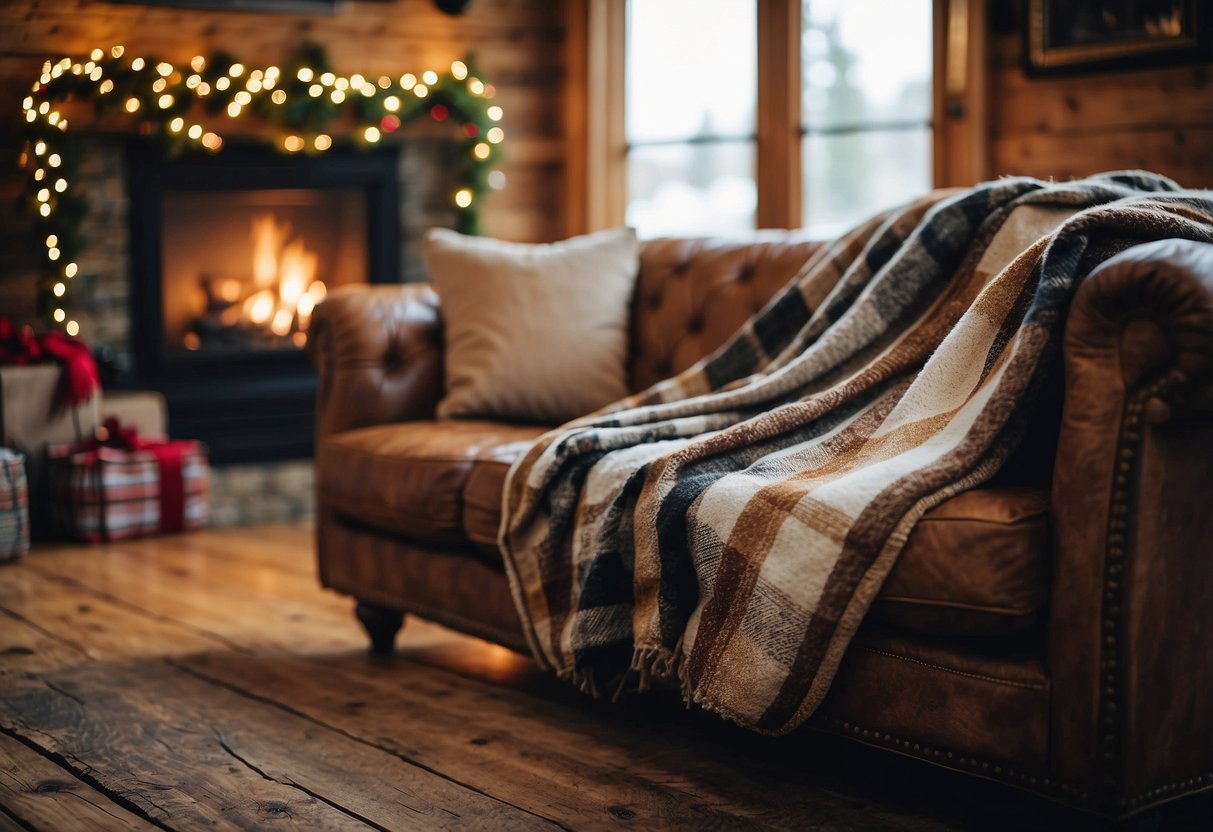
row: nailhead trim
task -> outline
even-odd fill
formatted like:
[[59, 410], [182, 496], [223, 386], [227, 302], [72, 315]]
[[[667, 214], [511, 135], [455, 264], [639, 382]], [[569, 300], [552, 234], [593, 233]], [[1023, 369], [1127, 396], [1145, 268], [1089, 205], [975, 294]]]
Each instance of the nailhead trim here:
[[845, 734], [852, 735], [874, 743], [888, 746], [930, 761], [937, 761], [946, 765], [971, 771], [1040, 790], [1061, 793], [1074, 802], [1089, 803], [1088, 793], [1072, 785], [1041, 775], [1023, 773], [1007, 765], [914, 741], [837, 718], [818, 715], [814, 721], [828, 726]]
[[1118, 803], [1118, 807], [1123, 810], [1132, 810], [1150, 803], [1154, 802], [1171, 794], [1191, 790], [1213, 788], [1213, 772], [1208, 772], [1195, 777], [1159, 786], [1130, 798], [1121, 799]]
[[[844, 734], [856, 736], [873, 744], [885, 745], [929, 761], [938, 761], [953, 767], [966, 769], [1007, 782], [1028, 786], [1037, 791], [1057, 793], [1078, 804], [1092, 805], [1089, 793], [1071, 784], [1048, 777], [1023, 773], [1005, 765], [924, 744], [833, 717], [818, 715], [813, 721], [834, 729]], [[1115, 807], [1119, 812], [1135, 810], [1175, 793], [1200, 789], [1213, 788], [1213, 771], [1191, 778], [1162, 785], [1131, 797], [1123, 798], [1115, 802]]]
[[1123, 752], [1123, 716], [1118, 716], [1125, 683], [1124, 630], [1124, 576], [1128, 563], [1131, 534], [1131, 503], [1136, 493], [1142, 426], [1147, 402], [1183, 381], [1183, 374], [1172, 371], [1149, 387], [1135, 392], [1125, 403], [1118, 440], [1112, 492], [1106, 529], [1099, 665], [1099, 701], [1098, 714], [1101, 779], [1109, 803], [1124, 805], [1124, 799], [1114, 799], [1122, 784], [1122, 771], [1117, 763]]

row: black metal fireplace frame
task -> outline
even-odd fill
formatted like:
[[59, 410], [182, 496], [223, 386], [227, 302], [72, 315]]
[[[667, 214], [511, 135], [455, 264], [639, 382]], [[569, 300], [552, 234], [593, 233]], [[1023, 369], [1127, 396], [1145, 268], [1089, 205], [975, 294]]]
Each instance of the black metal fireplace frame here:
[[401, 281], [398, 148], [388, 146], [366, 152], [338, 146], [319, 156], [285, 155], [263, 145], [230, 145], [217, 154], [192, 153], [170, 158], [155, 144], [134, 139], [127, 147], [128, 190], [130, 203], [132, 385], [163, 392], [167, 400], [170, 430], [178, 436], [201, 439], [209, 445], [212, 461], [219, 464], [311, 457], [314, 430], [315, 374], [302, 351], [290, 350], [211, 354], [167, 354], [164, 344], [162, 278], [163, 204], [167, 192], [192, 191], [214, 192], [269, 189], [360, 190], [365, 194], [367, 281], [379, 284]]

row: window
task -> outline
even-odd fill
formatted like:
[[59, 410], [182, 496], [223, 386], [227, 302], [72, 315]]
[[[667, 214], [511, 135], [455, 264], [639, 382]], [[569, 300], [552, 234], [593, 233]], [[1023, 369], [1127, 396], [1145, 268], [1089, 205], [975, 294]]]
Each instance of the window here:
[[628, 3], [626, 93], [627, 189], [626, 221], [645, 236], [707, 234], [723, 234], [754, 226], [756, 205], [754, 171], [757, 82], [756, 14], [754, 0], [714, 0], [708, 15], [701, 0], [634, 0]]
[[932, 188], [932, 0], [804, 0], [802, 4], [801, 108], [803, 200], [802, 223], [815, 238], [834, 238], [876, 211], [899, 204]]
[[[924, 192], [945, 177], [933, 176], [936, 138], [932, 122], [936, 102], [932, 80], [938, 29], [932, 20], [947, 3], [936, 0], [694, 0], [598, 0], [604, 15], [619, 14], [614, 52], [627, 68], [617, 80], [623, 90], [617, 116], [625, 121], [617, 150], [607, 149], [597, 163], [617, 170], [622, 198], [606, 213], [637, 227], [642, 236], [734, 234], [755, 227], [806, 227], [813, 237], [832, 237], [874, 212]], [[593, 110], [594, 89], [586, 97]]]

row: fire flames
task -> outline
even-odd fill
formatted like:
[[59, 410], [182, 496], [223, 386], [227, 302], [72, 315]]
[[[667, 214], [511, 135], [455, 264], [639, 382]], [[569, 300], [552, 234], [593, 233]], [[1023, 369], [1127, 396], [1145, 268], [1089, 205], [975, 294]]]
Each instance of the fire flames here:
[[220, 340], [230, 343], [237, 338], [247, 346], [276, 346], [288, 342], [300, 347], [306, 344], [306, 334], [313, 309], [325, 296], [327, 289], [323, 281], [316, 279], [318, 256], [307, 249], [303, 240], [295, 236], [289, 222], [279, 220], [271, 214], [259, 214], [251, 221], [252, 262], [251, 281], [229, 277], [217, 282], [209, 277], [202, 277], [201, 283], [205, 298], [205, 310], [192, 331], [186, 335], [185, 346], [192, 350], [199, 348], [208, 335], [220, 334]]

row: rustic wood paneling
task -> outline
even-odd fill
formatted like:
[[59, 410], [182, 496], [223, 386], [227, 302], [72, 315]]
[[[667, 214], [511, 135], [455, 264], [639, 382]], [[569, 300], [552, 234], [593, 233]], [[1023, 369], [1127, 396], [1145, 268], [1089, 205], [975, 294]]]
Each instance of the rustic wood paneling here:
[[442, 67], [470, 52], [498, 92], [497, 102], [504, 108], [506, 190], [486, 196], [484, 205], [485, 233], [519, 241], [550, 241], [563, 236], [563, 168], [564, 22], [560, 6], [550, 0], [474, 0], [461, 17], [452, 17], [438, 12], [431, 0], [350, 0], [334, 15], [278, 14], [180, 9], [115, 4], [98, 0], [3, 0], [0, 4], [0, 115], [0, 150], [0, 279], [0, 313], [28, 319], [33, 314], [35, 261], [24, 249], [33, 250], [32, 223], [13, 207], [20, 180], [15, 169], [15, 133], [21, 100], [45, 59], [121, 43], [134, 52], [181, 63], [194, 55], [224, 49], [250, 63], [282, 62], [306, 40], [324, 44], [337, 71], [395, 75]]
[[992, 35], [991, 142], [994, 175], [1029, 175], [1044, 178], [1066, 179], [1112, 169], [1143, 168], [1162, 173], [1189, 187], [1213, 187], [1213, 63], [1028, 78], [1022, 67], [1023, 14], [1021, 8], [1012, 25]]

